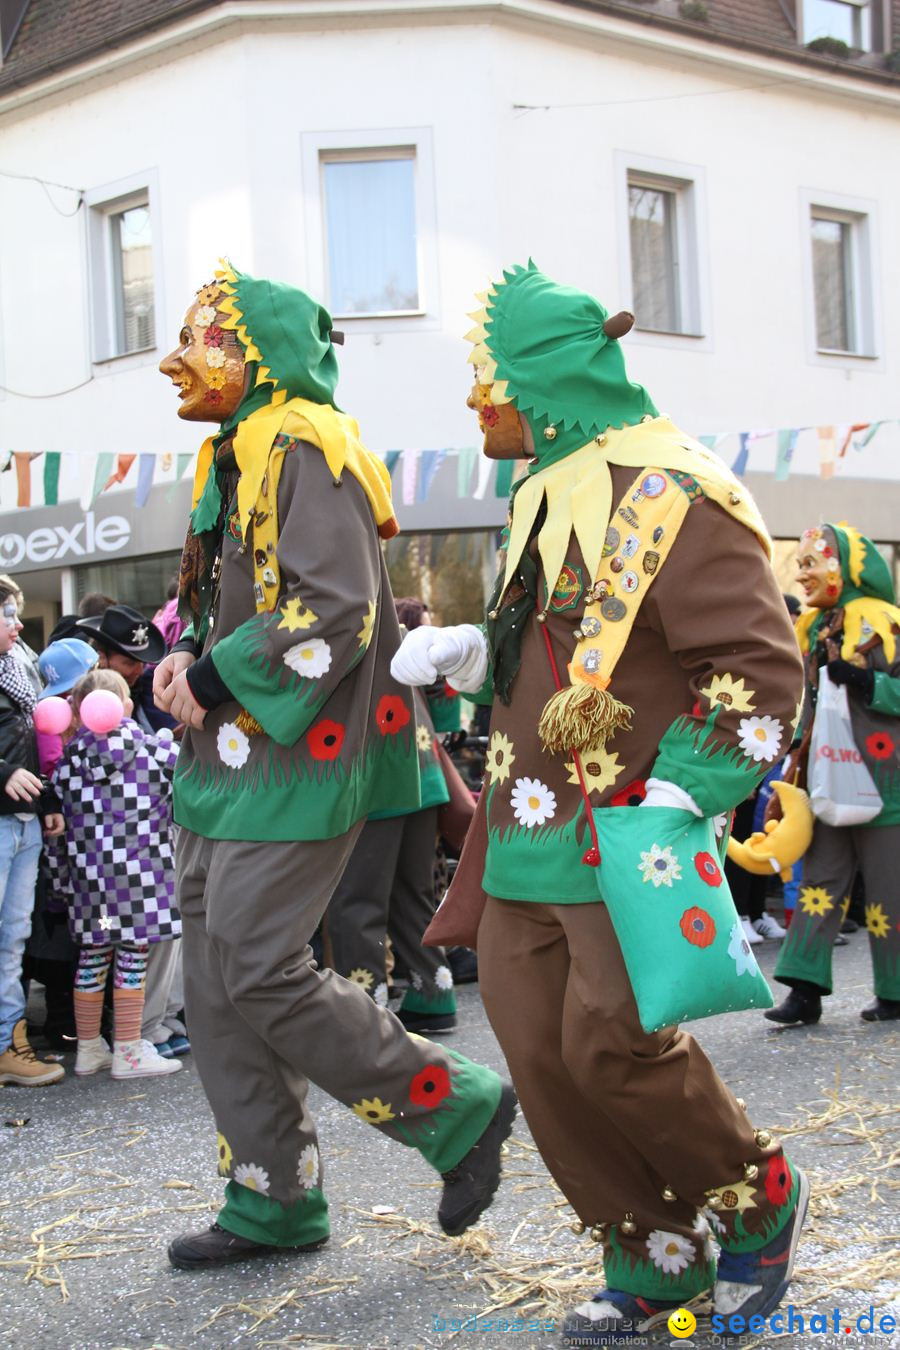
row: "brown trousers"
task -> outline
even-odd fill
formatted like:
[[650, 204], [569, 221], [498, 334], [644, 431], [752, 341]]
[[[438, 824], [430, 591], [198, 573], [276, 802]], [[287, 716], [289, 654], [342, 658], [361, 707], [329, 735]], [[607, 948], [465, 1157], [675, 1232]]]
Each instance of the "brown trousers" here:
[[[626, 1214], [632, 1215], [641, 1235], [659, 1229], [696, 1241], [697, 1210], [705, 1204], [705, 1191], [740, 1178], [744, 1163], [764, 1161], [772, 1151], [758, 1148], [750, 1121], [692, 1037], [674, 1027], [650, 1035], [642, 1030], [619, 946], [604, 904], [558, 905], [488, 899], [477, 936], [481, 990], [488, 1017], [505, 1053], [526, 1119], [547, 1167], [585, 1225], [621, 1223]], [[667, 1186], [680, 1198], [667, 1202], [661, 1194]]]

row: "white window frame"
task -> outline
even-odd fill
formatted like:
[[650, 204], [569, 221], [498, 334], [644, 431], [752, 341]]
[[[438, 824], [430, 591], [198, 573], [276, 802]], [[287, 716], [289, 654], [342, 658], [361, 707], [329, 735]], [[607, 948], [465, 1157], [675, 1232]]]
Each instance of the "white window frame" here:
[[705, 173], [702, 167], [618, 150], [615, 155], [620, 247], [620, 277], [625, 306], [633, 308], [634, 294], [630, 235], [629, 188], [635, 183], [673, 193], [675, 210], [676, 280], [681, 327], [673, 332], [641, 327], [640, 315], [636, 315], [633, 339], [652, 345], [690, 345], [692, 349], [708, 349], [711, 345], [711, 330], [707, 260], [706, 201]]
[[[89, 299], [92, 359], [95, 365], [106, 366], [111, 363], [149, 364], [160, 345], [160, 326], [165, 319], [162, 273], [162, 251], [159, 208], [158, 175], [154, 169], [85, 192]], [[146, 205], [150, 213], [152, 244], [154, 307], [154, 339], [152, 345], [133, 351], [120, 353], [117, 349], [117, 298], [115, 290], [111, 217], [137, 205]]]
[[[862, 11], [867, 10], [869, 17], [869, 29], [870, 39], [868, 47], [858, 44], [850, 44], [867, 53], [883, 51], [885, 47], [883, 36], [884, 32], [890, 32], [890, 28], [885, 26], [889, 21], [886, 17], [884, 0], [835, 0], [850, 8]], [[806, 36], [806, 0], [798, 0], [798, 10], [797, 21], [798, 35], [803, 45], [810, 41]]]
[[[810, 357], [814, 364], [830, 365], [860, 361], [869, 364], [882, 360], [879, 354], [882, 347], [879, 299], [880, 290], [875, 269], [877, 255], [877, 202], [807, 189], [801, 189], [801, 214], [804, 244], [807, 340]], [[852, 272], [851, 283], [853, 348], [847, 351], [819, 347], [816, 322], [812, 235], [813, 218], [832, 220], [851, 225], [849, 256]]]
[[350, 151], [381, 158], [378, 152], [396, 150], [412, 157], [414, 165], [416, 244], [419, 307], [412, 311], [359, 314], [349, 314], [333, 311], [334, 322], [355, 332], [383, 332], [439, 328], [439, 278], [433, 145], [431, 129], [427, 127], [313, 131], [302, 134], [301, 140], [307, 273], [310, 291], [330, 307], [328, 257], [322, 165], [326, 157], [344, 158]]

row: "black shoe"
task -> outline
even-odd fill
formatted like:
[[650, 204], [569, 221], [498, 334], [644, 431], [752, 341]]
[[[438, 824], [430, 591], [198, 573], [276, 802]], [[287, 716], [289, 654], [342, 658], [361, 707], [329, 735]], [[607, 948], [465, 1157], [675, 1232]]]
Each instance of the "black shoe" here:
[[835, 947], [849, 945], [846, 937], [839, 933], [835, 938], [833, 944]]
[[200, 1233], [184, 1235], [175, 1239], [168, 1247], [169, 1262], [178, 1269], [193, 1269], [208, 1268], [242, 1261], [256, 1257], [271, 1255], [298, 1255], [316, 1250], [324, 1245], [328, 1240], [327, 1236], [310, 1243], [293, 1246], [281, 1246], [259, 1243], [230, 1232], [215, 1223], [210, 1228]]
[[490, 1204], [499, 1185], [501, 1173], [501, 1146], [511, 1132], [516, 1113], [517, 1097], [512, 1086], [507, 1084], [502, 1087], [498, 1108], [481, 1137], [457, 1165], [442, 1175], [444, 1187], [438, 1213], [439, 1222], [444, 1232], [452, 1236], [460, 1235], [475, 1222]]
[[860, 1016], [868, 1022], [878, 1022], [900, 1019], [900, 1001], [883, 999], [876, 996], [874, 1003], [862, 1010]]
[[455, 1013], [443, 1014], [430, 1014], [405, 1010], [401, 1006], [396, 1015], [407, 1030], [419, 1034], [446, 1034], [454, 1030], [457, 1024], [457, 1017]]
[[851, 934], [857, 932], [859, 928], [859, 924], [855, 920], [848, 917], [844, 919], [839, 930], [843, 934]]
[[817, 1023], [821, 1016], [821, 996], [817, 993], [810, 993], [792, 988], [782, 1004], [765, 1012], [764, 1016], [771, 1021], [787, 1025], [799, 1023], [808, 1025]]
[[450, 968], [455, 986], [466, 983], [473, 983], [478, 981], [478, 962], [476, 952], [466, 947], [455, 947], [447, 950], [447, 962]]

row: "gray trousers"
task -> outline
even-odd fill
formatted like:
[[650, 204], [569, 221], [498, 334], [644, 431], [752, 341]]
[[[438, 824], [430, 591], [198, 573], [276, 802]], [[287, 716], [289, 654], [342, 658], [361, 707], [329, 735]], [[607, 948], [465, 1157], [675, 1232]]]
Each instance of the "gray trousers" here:
[[309, 943], [362, 829], [361, 823], [339, 839], [301, 842], [215, 841], [181, 829], [177, 850], [178, 903], [182, 918], [186, 1010], [194, 1058], [219, 1131], [220, 1173], [279, 1204], [273, 1211], [302, 1201], [322, 1182], [315, 1127], [305, 1102], [310, 1081], [391, 1137], [418, 1149], [440, 1172], [455, 1166], [485, 1129], [500, 1099], [498, 1076], [421, 1038], [409, 1036], [392, 1013], [377, 1006], [360, 986], [314, 964]]
[[141, 1038], [157, 1045], [164, 1043], [174, 1034], [185, 1035], [185, 1025], [176, 1015], [184, 1007], [181, 938], [151, 943], [149, 948]]
[[[380, 1003], [386, 1003], [385, 935], [389, 935], [395, 955], [409, 971], [412, 992], [432, 1002], [452, 991], [452, 978], [443, 948], [422, 947], [422, 937], [435, 912], [434, 867], [438, 808], [432, 807], [402, 816], [367, 822], [328, 907], [326, 921], [334, 968], [342, 975], [358, 983]], [[411, 997], [403, 1006], [417, 1006]], [[447, 1010], [456, 1006], [451, 998]]]

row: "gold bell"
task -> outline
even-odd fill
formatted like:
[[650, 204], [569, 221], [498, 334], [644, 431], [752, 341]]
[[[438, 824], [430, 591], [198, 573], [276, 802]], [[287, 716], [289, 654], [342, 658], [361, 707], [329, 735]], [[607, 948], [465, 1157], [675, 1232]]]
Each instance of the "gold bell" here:
[[735, 505], [739, 504], [742, 498], [737, 494], [732, 491], [729, 495], [729, 500], [730, 504]]
[[629, 1236], [634, 1235], [637, 1231], [637, 1226], [634, 1221], [632, 1213], [628, 1212], [620, 1226], [620, 1230], [624, 1235]]
[[590, 1239], [596, 1243], [602, 1243], [604, 1239], [603, 1225], [599, 1224], [594, 1224], [590, 1230]]
[[546, 623], [547, 619], [546, 611], [541, 611], [536, 614], [536, 621], [542, 624]]
[[608, 443], [608, 435], [605, 433], [601, 433], [595, 437], [596, 444], [601, 447]]
[[550, 425], [545, 428], [543, 433], [544, 437], [547, 441], [554, 441], [557, 437], [557, 431], [554, 425]]
[[736, 1101], [738, 1105], [743, 1111], [747, 1112], [747, 1104], [744, 1098], [737, 1097]]
[[648, 413], [642, 416], [640, 420], [642, 423], [646, 423], [650, 421], [654, 420], [654, 416]]
[[713, 1192], [714, 1193], [708, 1193], [706, 1199], [706, 1207], [714, 1211], [720, 1210], [723, 1206], [723, 1200], [717, 1193]]
[[768, 1130], [760, 1129], [755, 1131], [755, 1141], [758, 1147], [764, 1149], [769, 1147], [772, 1142], [772, 1136]]
[[756, 1180], [759, 1174], [759, 1167], [754, 1163], [746, 1163], [743, 1168], [743, 1172], [744, 1180], [749, 1182]]
[[582, 1235], [585, 1231], [585, 1224], [579, 1220], [575, 1220], [570, 1226], [573, 1233], [577, 1235]]
[[488, 612], [488, 618], [492, 620], [497, 620], [499, 612], [497, 609], [493, 609]]
[[674, 1202], [678, 1199], [677, 1195], [671, 1187], [666, 1186], [661, 1193], [662, 1198], [665, 1202], [670, 1203]]

